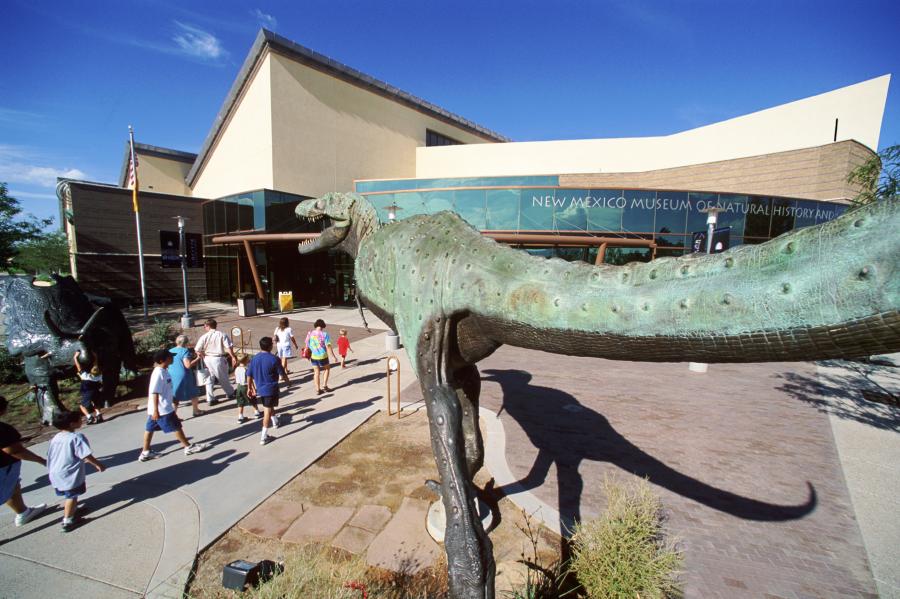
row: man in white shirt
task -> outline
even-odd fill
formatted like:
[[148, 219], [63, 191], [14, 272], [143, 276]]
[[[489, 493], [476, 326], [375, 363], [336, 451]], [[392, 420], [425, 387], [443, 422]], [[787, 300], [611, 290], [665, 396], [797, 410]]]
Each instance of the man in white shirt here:
[[233, 350], [233, 344], [227, 335], [217, 330], [217, 321], [211, 318], [204, 323], [205, 332], [199, 339], [195, 345], [195, 349], [210, 372], [206, 382], [206, 401], [210, 405], [217, 403], [214, 396], [213, 388], [216, 381], [225, 392], [227, 399], [234, 399], [235, 392], [228, 378], [229, 368], [229, 357], [231, 364], [236, 365], [237, 359]]

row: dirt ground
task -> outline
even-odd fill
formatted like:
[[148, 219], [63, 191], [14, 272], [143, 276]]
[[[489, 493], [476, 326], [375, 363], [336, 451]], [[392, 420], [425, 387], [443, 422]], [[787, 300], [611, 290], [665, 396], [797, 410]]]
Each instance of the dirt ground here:
[[[278, 491], [273, 497], [309, 504], [335, 506], [385, 505], [395, 513], [405, 496], [433, 500], [437, 498], [424, 484], [427, 479], [437, 479], [437, 473], [432, 456], [425, 409], [404, 413], [402, 418], [379, 413]], [[489, 498], [495, 509], [499, 506], [500, 521], [490, 533], [498, 566], [497, 592], [519, 585], [527, 568], [520, 560], [535, 561], [546, 568], [559, 557], [559, 537], [531, 520], [532, 538], [526, 533], [526, 519], [519, 509], [507, 499]], [[236, 526], [200, 555], [194, 577], [188, 589], [189, 596], [199, 599], [238, 597], [238, 593], [222, 588], [222, 566], [236, 559], [255, 561], [266, 559], [282, 560], [298, 547], [290, 543], [258, 537]], [[491, 489], [493, 483], [483, 468], [476, 478], [479, 487]], [[442, 580], [443, 572], [426, 572], [424, 576]], [[440, 563], [436, 568], [444, 569], [445, 565]]]

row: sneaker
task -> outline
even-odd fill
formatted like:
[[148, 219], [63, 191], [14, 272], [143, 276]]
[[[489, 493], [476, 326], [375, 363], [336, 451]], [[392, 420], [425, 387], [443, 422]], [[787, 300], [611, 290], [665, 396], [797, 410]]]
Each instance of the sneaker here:
[[209, 448], [211, 446], [206, 443], [193, 443], [186, 448], [184, 450], [185, 455], [190, 455], [201, 452]]
[[279, 424], [279, 415], [273, 414], [271, 418], [272, 427], [276, 429], [278, 428]]
[[208, 400], [207, 402], [209, 406], [213, 406], [220, 402], [217, 401], [219, 400], [213, 399], [212, 400]]
[[91, 415], [86, 418], [86, 425], [91, 425], [95, 424], [96, 421], [93, 415]]
[[152, 449], [148, 451], [142, 451], [139, 457], [139, 462], [144, 462], [149, 461], [156, 458], [160, 456], [160, 454]]
[[47, 508], [47, 504], [38, 504], [27, 508], [23, 513], [15, 515], [15, 526], [19, 527], [26, 524], [44, 512]]
[[262, 412], [256, 411], [254, 414], [254, 418], [257, 419], [261, 419], [263, 416]]
[[238, 424], [242, 424], [248, 421], [249, 419], [246, 417], [242, 415], [237, 420]]
[[79, 521], [75, 518], [71, 519], [73, 520], [68, 520], [64, 518], [62, 522], [61, 527], [62, 532], [69, 532], [74, 529], [75, 529]]
[[273, 437], [266, 435], [267, 436], [261, 438], [259, 443], [261, 444], [259, 445], [265, 445], [272, 441]]

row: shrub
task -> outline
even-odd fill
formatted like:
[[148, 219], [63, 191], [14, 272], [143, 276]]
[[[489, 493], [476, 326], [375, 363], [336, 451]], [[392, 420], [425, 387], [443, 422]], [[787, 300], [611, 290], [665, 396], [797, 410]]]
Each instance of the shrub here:
[[147, 332], [135, 341], [135, 349], [138, 354], [148, 354], [165, 347], [171, 343], [170, 330], [172, 326], [172, 322], [155, 319], [153, 324]]
[[664, 517], [661, 504], [646, 481], [626, 487], [605, 478], [603, 485], [608, 501], [608, 508], [600, 518], [576, 525], [573, 537], [573, 555], [570, 567], [590, 598], [657, 599], [681, 596], [677, 575], [682, 562], [682, 555], [663, 534]]
[[5, 346], [0, 345], [0, 384], [11, 384], [25, 382], [26, 380], [25, 371], [21, 359], [10, 355]]

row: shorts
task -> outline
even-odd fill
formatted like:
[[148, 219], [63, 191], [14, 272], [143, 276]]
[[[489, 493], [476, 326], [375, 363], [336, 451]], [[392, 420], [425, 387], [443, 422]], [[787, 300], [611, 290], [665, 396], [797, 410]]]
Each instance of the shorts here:
[[56, 489], [54, 489], [57, 496], [63, 497], [67, 499], [75, 499], [86, 492], [86, 484], [82, 483], [81, 485], [75, 488], [68, 490], [63, 491]]
[[277, 348], [277, 356], [280, 358], [289, 358], [293, 357], [292, 349], [290, 345], [283, 347], [279, 345]]
[[80, 405], [89, 411], [99, 407], [101, 403], [100, 400], [100, 394], [101, 384], [96, 381], [81, 381], [80, 390], [81, 396]]
[[20, 480], [21, 462], [17, 460], [13, 464], [0, 468], [0, 503], [6, 503], [12, 496]]
[[159, 419], [155, 422], [149, 415], [145, 427], [145, 432], [154, 432], [160, 430], [165, 433], [171, 433], [176, 432], [182, 429], [181, 421], [176, 414], [173, 412], [165, 415], [160, 415]]
[[326, 357], [322, 359], [318, 359], [312, 358], [311, 361], [312, 365], [318, 367], [325, 367], [329, 366], [329, 361], [327, 355]]
[[247, 385], [237, 385], [235, 393], [235, 397], [237, 406], [241, 408], [251, 405], [255, 405], [255, 402], [252, 402], [249, 397], [247, 391]]
[[278, 407], [279, 399], [277, 395], [269, 396], [257, 397], [261, 404], [266, 408], [272, 409]]

